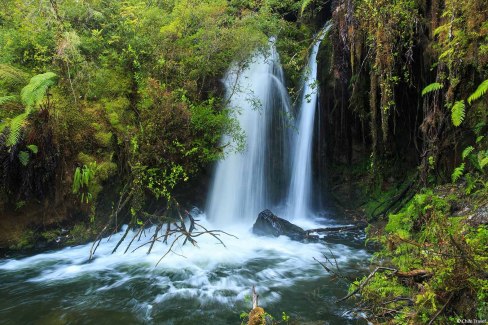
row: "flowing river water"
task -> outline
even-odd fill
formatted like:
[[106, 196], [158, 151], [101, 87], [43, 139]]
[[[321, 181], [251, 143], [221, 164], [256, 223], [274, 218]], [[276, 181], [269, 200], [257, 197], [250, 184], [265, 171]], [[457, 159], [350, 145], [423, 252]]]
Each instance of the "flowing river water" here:
[[[174, 253], [167, 255], [158, 266], [155, 265], [168, 248], [165, 244], [158, 244], [149, 255], [145, 248], [123, 255], [123, 248], [114, 254], [110, 254], [122, 232], [102, 241], [93, 261], [88, 261], [91, 244], [72, 247], [24, 258], [0, 260], [0, 324], [240, 324], [240, 313], [251, 309], [249, 298], [251, 286], [255, 285], [260, 296], [260, 303], [268, 313], [280, 318], [283, 311], [296, 320], [307, 321], [322, 321], [318, 324], [357, 324], [358, 320], [350, 317], [347, 312], [351, 307], [350, 303], [335, 304], [335, 300], [347, 294], [347, 283], [328, 274], [314, 259], [325, 261], [322, 254], [332, 257], [332, 252], [343, 275], [357, 276], [366, 267], [369, 254], [363, 247], [363, 233], [352, 233], [340, 235], [322, 243], [301, 243], [292, 241], [285, 237], [272, 238], [254, 236], [250, 231], [250, 225], [240, 224], [224, 229], [239, 238], [222, 236], [226, 248], [211, 236], [198, 237], [198, 247], [175, 245]], [[297, 223], [309, 228], [317, 226], [316, 222], [308, 220]], [[199, 218], [207, 228], [216, 229], [202, 214]]]

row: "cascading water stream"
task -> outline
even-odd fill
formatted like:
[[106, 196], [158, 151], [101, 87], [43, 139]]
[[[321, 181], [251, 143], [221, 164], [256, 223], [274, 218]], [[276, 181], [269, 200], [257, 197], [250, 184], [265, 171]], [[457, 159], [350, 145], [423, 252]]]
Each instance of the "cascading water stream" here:
[[308, 66], [305, 71], [304, 82], [299, 110], [297, 128], [297, 132], [292, 151], [291, 180], [288, 194], [286, 215], [288, 218], [307, 217], [311, 211], [312, 166], [312, 142], [314, 127], [314, 119], [318, 98], [317, 69], [317, 56], [320, 45], [330, 25], [326, 25], [319, 35], [310, 55]]
[[[246, 146], [243, 152], [233, 153], [217, 164], [210, 191], [206, 212], [210, 219], [220, 225], [231, 224], [242, 221], [253, 221], [259, 212], [272, 204], [272, 193], [278, 187], [269, 182], [270, 178], [277, 180], [281, 177], [269, 177], [273, 174], [282, 174], [281, 179], [286, 178], [286, 152], [289, 147], [289, 132], [285, 120], [289, 114], [289, 101], [287, 92], [284, 86], [284, 77], [277, 53], [272, 40], [269, 55], [257, 54], [253, 60], [242, 72], [235, 67], [231, 68], [224, 80], [230, 105], [235, 111], [237, 119], [246, 136]], [[223, 138], [224, 143], [229, 142], [229, 138]]]

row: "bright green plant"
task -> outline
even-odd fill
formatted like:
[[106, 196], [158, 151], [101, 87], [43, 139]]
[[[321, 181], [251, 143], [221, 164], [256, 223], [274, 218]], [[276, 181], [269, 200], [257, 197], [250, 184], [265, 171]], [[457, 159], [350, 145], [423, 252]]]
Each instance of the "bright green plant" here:
[[91, 163], [89, 166], [85, 165], [81, 168], [77, 167], [74, 172], [72, 189], [73, 194], [79, 194], [82, 203], [88, 204], [93, 198], [93, 194], [91, 190], [93, 186], [94, 179], [96, 170], [96, 163]]

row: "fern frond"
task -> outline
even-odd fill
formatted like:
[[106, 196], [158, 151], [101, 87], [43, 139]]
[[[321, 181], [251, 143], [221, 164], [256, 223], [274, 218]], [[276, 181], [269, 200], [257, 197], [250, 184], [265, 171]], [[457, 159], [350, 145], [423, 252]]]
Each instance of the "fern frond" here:
[[9, 133], [7, 138], [6, 145], [10, 147], [15, 145], [19, 142], [22, 132], [22, 130], [25, 124], [26, 124], [26, 120], [28, 116], [28, 113], [23, 113], [19, 115], [18, 115], [11, 120], [10, 122], [9, 129]]
[[469, 146], [465, 148], [462, 153], [462, 158], [463, 160], [467, 158], [466, 157], [474, 150], [474, 147], [473, 146]]
[[14, 88], [19, 89], [23, 85], [27, 84], [27, 78], [28, 78], [27, 74], [20, 70], [12, 66], [5, 64], [0, 64], [0, 80], [3, 81], [3, 85], [7, 88]]
[[0, 106], [5, 104], [9, 102], [13, 102], [18, 101], [18, 96], [14, 95], [8, 95], [10, 96], [6, 96], [0, 97]]
[[484, 157], [480, 162], [480, 168], [483, 169], [484, 169], [484, 168], [488, 163], [488, 157]]
[[303, 0], [301, 7], [301, 15], [303, 15], [303, 13], [310, 4], [311, 4], [313, 0]]
[[38, 147], [35, 145], [28, 145], [27, 147], [32, 153], [37, 154], [38, 152]]
[[19, 160], [23, 166], [27, 166], [29, 162], [29, 153], [25, 151], [20, 151], [18, 155]]
[[424, 96], [429, 93], [435, 91], [439, 90], [443, 88], [443, 84], [435, 82], [426, 86], [422, 91], [422, 96]]
[[464, 100], [460, 100], [460, 101], [455, 102], [451, 109], [451, 116], [453, 125], [457, 127], [458, 126], [462, 123], [465, 117], [465, 107]]
[[464, 172], [465, 165], [463, 162], [461, 165], [454, 169], [454, 170], [451, 176], [453, 184], [454, 183], [456, 183], [463, 174]]
[[37, 75], [31, 78], [29, 84], [22, 89], [21, 94], [21, 98], [22, 102], [26, 107], [28, 111], [36, 106], [41, 102], [45, 95], [49, 87], [53, 86], [57, 80], [57, 75], [51, 71], [46, 73]]
[[474, 93], [470, 95], [468, 99], [468, 103], [471, 105], [472, 102], [477, 100], [483, 96], [488, 90], [488, 79], [487, 79], [480, 84]]

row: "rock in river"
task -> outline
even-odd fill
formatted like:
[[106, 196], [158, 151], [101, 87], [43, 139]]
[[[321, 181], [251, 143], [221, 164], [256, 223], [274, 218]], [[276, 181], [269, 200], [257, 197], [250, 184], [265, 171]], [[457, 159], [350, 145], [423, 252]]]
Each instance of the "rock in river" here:
[[293, 240], [301, 241], [306, 239], [307, 235], [306, 231], [299, 227], [286, 220], [279, 217], [273, 214], [270, 210], [266, 209], [259, 214], [257, 219], [253, 226], [253, 233], [257, 235], [264, 236], [272, 236], [277, 237], [283, 235], [288, 237]]

